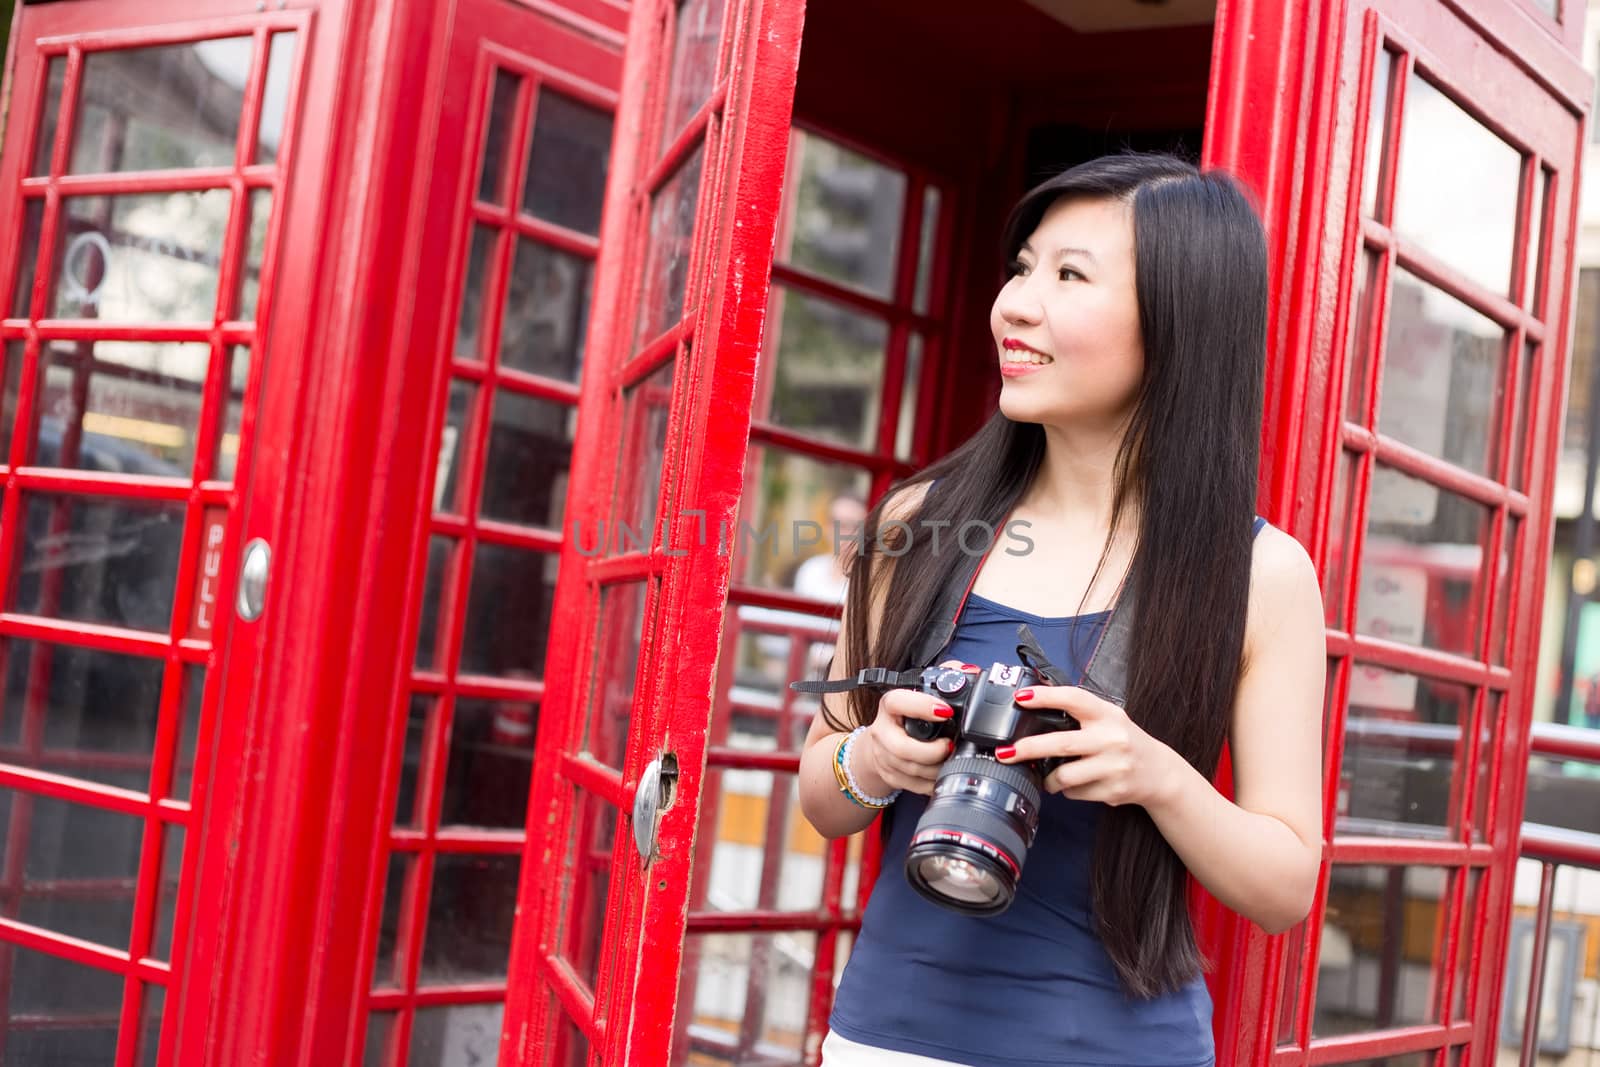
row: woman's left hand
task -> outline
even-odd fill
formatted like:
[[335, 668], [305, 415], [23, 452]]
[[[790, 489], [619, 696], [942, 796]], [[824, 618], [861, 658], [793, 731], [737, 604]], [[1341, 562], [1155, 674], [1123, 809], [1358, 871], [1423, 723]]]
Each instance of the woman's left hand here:
[[1183, 760], [1171, 747], [1147, 733], [1131, 720], [1123, 708], [1084, 689], [1071, 686], [1037, 686], [1018, 691], [1019, 706], [1066, 710], [1080, 725], [1080, 729], [1055, 731], [1022, 738], [1013, 745], [996, 749], [996, 757], [1001, 763], [1014, 764], [1051, 757], [1074, 757], [1044, 778], [1045, 789], [1074, 799], [1101, 802], [1112, 805], [1138, 804], [1148, 808], [1160, 803], [1178, 780], [1174, 762]]

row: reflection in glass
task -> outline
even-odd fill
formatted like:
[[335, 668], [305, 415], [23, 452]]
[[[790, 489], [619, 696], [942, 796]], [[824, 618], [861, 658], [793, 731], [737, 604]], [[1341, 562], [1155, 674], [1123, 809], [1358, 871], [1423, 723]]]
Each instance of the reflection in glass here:
[[26, 500], [20, 560], [12, 592], [13, 610], [47, 617], [165, 632], [169, 626], [184, 517], [184, 504], [40, 494]]
[[588, 555], [598, 555], [602, 546], [611, 553], [641, 551], [663, 540], [658, 527], [658, 510], [662, 496], [661, 481], [665, 455], [675, 361], [669, 361], [623, 392], [622, 431], [610, 517], [601, 528], [574, 531], [581, 551]]
[[634, 706], [646, 608], [646, 583], [641, 580], [604, 586], [600, 592], [588, 701], [582, 748], [600, 762], [615, 768], [621, 768]]
[[38, 398], [39, 417], [32, 461], [36, 464], [117, 473], [189, 477], [193, 466], [204, 382], [210, 360], [209, 344], [194, 342], [94, 341], [55, 341], [45, 351]]
[[495, 245], [496, 231], [488, 226], [474, 225], [463, 284], [454, 355], [464, 360], [481, 360], [487, 354], [480, 352], [480, 335], [483, 325], [483, 305], [490, 257]]
[[1541, 251], [1545, 240], [1544, 208], [1548, 188], [1551, 182], [1551, 172], [1542, 166], [1534, 172], [1531, 210], [1525, 222], [1523, 244], [1527, 247], [1521, 306], [1538, 315], [1542, 309], [1542, 296], [1545, 285]]
[[9, 464], [13, 430], [17, 417], [20, 380], [26, 353], [24, 343], [18, 339], [5, 342], [3, 353], [4, 366], [0, 368], [0, 464]]
[[1329, 513], [1328, 572], [1323, 584], [1325, 616], [1328, 625], [1342, 629], [1346, 627], [1346, 584], [1350, 571], [1356, 519], [1353, 513], [1354, 502], [1357, 498], [1357, 478], [1360, 472], [1361, 456], [1342, 448], [1338, 455], [1333, 483], [1334, 495]]
[[513, 829], [524, 828], [531, 780], [534, 738], [537, 724], [537, 706], [519, 700], [457, 698], [454, 708], [440, 824]]
[[[5, 950], [10, 954], [9, 979], [10, 995], [0, 1027], [8, 1067], [54, 1067], [76, 1063], [110, 1064], [116, 1060], [117, 1026], [123, 994], [123, 980], [114, 974], [12, 944]], [[59, 1025], [40, 1027], [33, 1022], [40, 1017], [59, 1019]]]
[[1467, 878], [1464, 901], [1457, 926], [1457, 967], [1455, 979], [1453, 1019], [1465, 1019], [1471, 1014], [1468, 1009], [1479, 969], [1473, 962], [1473, 932], [1482, 928], [1478, 915], [1480, 893], [1483, 881], [1483, 870], [1476, 868], [1470, 868], [1457, 874], [1457, 878]]
[[267, 231], [272, 208], [272, 191], [267, 188], [252, 189], [249, 198], [250, 221], [247, 241], [246, 256], [240, 271], [240, 293], [235, 318], [246, 322], [255, 321], [259, 296], [261, 271], [264, 258]]
[[495, 392], [486, 466], [483, 477], [481, 513], [484, 518], [557, 529], [561, 526], [577, 411], [576, 406], [513, 392], [503, 386]]
[[251, 37], [235, 37], [137, 49], [92, 51], [85, 53], [70, 174], [233, 166], [252, 49]]
[[1496, 584], [1495, 605], [1490, 634], [1489, 653], [1491, 662], [1501, 666], [1506, 662], [1510, 637], [1508, 628], [1513, 590], [1513, 577], [1515, 573], [1521, 520], [1514, 516], [1507, 515], [1497, 573], [1494, 578]]
[[10, 316], [18, 318], [32, 318], [32, 301], [44, 210], [44, 200], [40, 198], [26, 198], [24, 202], [21, 240], [15, 252], [20, 257], [10, 303]]
[[1366, 536], [1361, 560], [1356, 629], [1362, 634], [1463, 655], [1475, 655], [1480, 639], [1484, 565], [1489, 527], [1489, 508], [1379, 464], [1371, 478]]
[[495, 72], [483, 152], [477, 195], [478, 199], [487, 204], [499, 204], [503, 202], [506, 164], [512, 147], [510, 125], [521, 78], [503, 69], [496, 68]]
[[292, 32], [280, 32], [272, 35], [260, 119], [255, 160], [259, 163], [276, 163], [283, 136], [288, 96], [295, 52], [296, 35]]
[[0, 762], [145, 793], [154, 752], [164, 664], [160, 659], [131, 656], [79, 647], [13, 639], [5, 644], [5, 701], [0, 713]]
[[163, 986], [146, 983], [142, 988], [141, 1013], [138, 1058], [141, 1067], [157, 1067], [158, 1063], [160, 1029], [165, 999]]
[[566, 909], [566, 927], [563, 938], [564, 954], [590, 989], [594, 989], [600, 966], [613, 845], [616, 839], [618, 816], [616, 809], [585, 790], [578, 789], [576, 800], [576, 812], [572, 823], [567, 854], [572, 890]]
[[941, 195], [936, 187], [927, 187], [924, 191], [922, 226], [919, 242], [917, 272], [914, 299], [914, 311], [927, 314], [932, 284], [935, 244], [937, 240]]
[[460, 673], [537, 678], [543, 671], [559, 555], [480, 542], [476, 550], [460, 662]]
[[1378, 432], [1478, 474], [1491, 474], [1491, 450], [1503, 404], [1505, 381], [1503, 370], [1504, 333], [1497, 324], [1448, 295], [1398, 268], [1391, 289], [1378, 414]]
[[1317, 1037], [1436, 1022], [1438, 1018], [1436, 961], [1440, 959], [1441, 909], [1450, 872], [1440, 867], [1335, 866], [1331, 870], [1321, 941], [1312, 1034]]
[[192, 663], [184, 667], [182, 719], [178, 741], [178, 751], [174, 765], [170, 795], [183, 801], [190, 797], [202, 722], [206, 668]]
[[637, 327], [635, 331], [634, 347], [659, 335], [681, 318], [686, 304], [686, 288], [689, 280], [690, 254], [705, 146], [702, 141], [653, 196], [649, 218], [649, 248], [645, 261]]
[[49, 60], [44, 99], [44, 107], [35, 142], [34, 161], [29, 175], [42, 176], [49, 174], [55, 144], [65, 77], [66, 55], [55, 55]]
[[[826, 844], [800, 812], [797, 776], [758, 770], [708, 768], [703, 789], [702, 827], [715, 826], [712, 860], [703, 899], [691, 900], [691, 910], [813, 910], [821, 907]], [[738, 750], [774, 751], [774, 743], [757, 735], [734, 730], [725, 744]]]
[[[842, 509], [849, 503], [865, 504], [870, 490], [870, 476], [862, 468], [823, 462], [778, 448], [757, 445], [750, 447], [744, 503], [736, 527], [728, 532], [729, 549], [734, 555], [734, 572], [745, 583], [768, 589], [792, 589], [804, 560], [834, 549], [855, 550], [845, 539], [851, 529]], [[839, 521], [841, 536], [836, 540], [833, 527]]]
[[443, 650], [439, 647], [441, 642], [439, 621], [442, 610], [441, 601], [447, 575], [451, 566], [458, 542], [449, 537], [435, 536], [430, 539], [427, 565], [423, 588], [415, 664], [418, 670], [442, 670]]
[[56, 253], [53, 316], [61, 318], [95, 318], [117, 321], [212, 322], [215, 318], [218, 277], [231, 193], [223, 189], [66, 198]]
[[916, 418], [921, 382], [924, 342], [922, 335], [914, 333], [908, 336], [906, 363], [896, 430], [895, 454], [897, 459], [912, 462], [916, 428]]
[[[904, 174], [816, 135], [797, 131], [791, 134], [792, 151], [800, 153], [800, 182], [793, 198], [794, 212], [790, 246], [781, 257], [795, 267], [886, 299], [892, 296], [905, 201], [907, 180]], [[929, 198], [937, 211], [937, 196]], [[931, 229], [925, 214], [924, 231]]]
[[773, 390], [768, 417], [777, 425], [815, 438], [864, 449], [872, 448], [877, 439], [888, 328], [882, 319], [774, 284], [767, 342], [774, 369], [766, 378]]
[[500, 359], [503, 366], [573, 383], [579, 381], [593, 278], [592, 263], [530, 239], [519, 237], [507, 289], [500, 342]]
[[373, 1011], [369, 1013], [365, 1041], [365, 1048], [362, 1061], [362, 1067], [386, 1067], [391, 1061], [389, 1057], [389, 1043], [398, 1012], [387, 1012]]
[[442, 427], [436, 462], [433, 506], [435, 511], [459, 514], [462, 510], [460, 497], [461, 472], [465, 464], [469, 430], [477, 387], [470, 381], [453, 377], [450, 383], [445, 421]]
[[612, 136], [613, 117], [605, 111], [583, 103], [542, 85], [539, 91], [523, 197], [524, 213], [591, 236], [598, 236]]
[[[1524, 490], [1527, 483], [1524, 467], [1528, 453], [1526, 428], [1532, 401], [1531, 393], [1534, 370], [1540, 346], [1531, 342], [1525, 345], [1519, 375], [1519, 394], [1513, 417], [1513, 429], [1510, 443], [1509, 466], [1505, 480], [1513, 489]], [[1575, 442], [1571, 433], [1565, 433], [1563, 439], [1563, 456]], [[1575, 440], [1580, 442], [1587, 436], [1586, 432]], [[1575, 395], [1568, 404], [1577, 403], [1578, 399]], [[1569, 418], [1567, 429], [1572, 425]], [[1575, 381], [1570, 384], [1576, 389]], [[1583, 274], [1593, 273], [1585, 270]]]
[[[817, 934], [809, 932], [755, 933], [694, 933], [685, 938], [682, 969], [683, 1004], [702, 1025], [696, 1027], [696, 1061], [719, 1067], [750, 1062], [759, 1054], [762, 1063], [804, 1063], [806, 1028], [812, 990], [811, 965], [817, 946]], [[749, 1039], [741, 1035], [752, 1023], [755, 1030]], [[746, 1019], [747, 1012], [759, 1012], [757, 1019]]]
[[1454, 799], [1459, 781], [1458, 757], [1471, 716], [1473, 690], [1464, 685], [1382, 668], [1365, 662], [1351, 667], [1344, 749], [1338, 789], [1338, 832], [1344, 834], [1376, 834], [1409, 837], [1443, 838], [1460, 824]]
[[1488, 691], [1485, 695], [1483, 713], [1478, 732], [1478, 756], [1472, 793], [1472, 840], [1484, 841], [1490, 838], [1491, 776], [1494, 763], [1496, 739], [1502, 736], [1500, 719], [1503, 694], [1497, 691]]
[[416, 860], [410, 853], [393, 852], [389, 858], [374, 964], [373, 984], [377, 987], [403, 986], [405, 979], [399, 968], [400, 962], [397, 951], [397, 944], [402, 912], [406, 903], [406, 887]]
[[152, 956], [159, 959], [171, 960], [173, 927], [183, 862], [184, 827], [169, 823], [162, 823], [162, 833], [160, 878], [157, 889], [157, 909], [150, 950]]
[[1376, 252], [1366, 251], [1360, 266], [1354, 270], [1352, 304], [1355, 310], [1352, 316], [1348, 360], [1345, 418], [1358, 425], [1369, 426], [1369, 406], [1372, 368], [1376, 362], [1380, 339], [1377, 331], [1376, 308], [1381, 283], [1383, 260]]
[[410, 698], [405, 738], [400, 769], [394, 822], [396, 827], [417, 829], [423, 827], [424, 815], [417, 803], [417, 794], [427, 730], [437, 700], [428, 695], [414, 693]]
[[0, 896], [0, 916], [125, 952], [129, 947], [143, 827], [137, 818], [62, 800], [7, 790], [10, 812], [6, 841], [15, 841], [23, 856], [20, 886]]
[[231, 345], [227, 378], [227, 397], [223, 429], [217, 440], [217, 451], [211, 474], [211, 478], [222, 481], [233, 481], [237, 470], [245, 400], [250, 371], [251, 351], [248, 345]]
[[670, 78], [667, 94], [667, 107], [663, 146], [670, 144], [683, 129], [690, 118], [710, 96], [714, 85], [724, 16], [725, 0], [678, 0]]
[[504, 980], [517, 893], [519, 855], [440, 854], [435, 861], [418, 983], [424, 984]]
[[417, 1009], [413, 1021], [406, 1067], [459, 1067], [466, 1064], [481, 1064], [492, 1067], [497, 1057], [503, 1007], [501, 1003], [475, 1003]]
[[1378, 190], [1383, 154], [1390, 130], [1388, 119], [1388, 104], [1391, 84], [1396, 70], [1396, 56], [1387, 49], [1380, 49], [1374, 66], [1370, 105], [1366, 135], [1366, 154], [1362, 184], [1362, 213], [1383, 222], [1389, 221], [1379, 211]]
[[1399, 232], [1420, 244], [1425, 250], [1496, 294], [1509, 295], [1522, 159], [1520, 154], [1414, 70], [1406, 87], [1404, 129], [1400, 145], [1394, 224]]

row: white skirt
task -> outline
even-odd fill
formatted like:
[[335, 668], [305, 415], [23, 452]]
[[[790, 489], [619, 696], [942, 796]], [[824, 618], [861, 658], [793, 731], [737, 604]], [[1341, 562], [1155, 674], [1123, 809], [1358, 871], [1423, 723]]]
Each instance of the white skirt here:
[[897, 1051], [867, 1046], [849, 1040], [830, 1030], [821, 1047], [821, 1067], [962, 1067], [954, 1062]]

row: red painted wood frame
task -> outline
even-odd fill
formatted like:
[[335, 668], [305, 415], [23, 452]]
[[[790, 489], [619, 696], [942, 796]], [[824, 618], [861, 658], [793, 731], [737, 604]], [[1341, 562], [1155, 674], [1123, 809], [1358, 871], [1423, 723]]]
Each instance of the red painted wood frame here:
[[[609, 174], [598, 277], [567, 513], [579, 532], [563, 544], [531, 806], [546, 817], [524, 856], [519, 908], [501, 1056], [505, 1063], [545, 1063], [590, 1048], [607, 1064], [667, 1062], [676, 985], [721, 624], [701, 606], [724, 603], [730, 560], [700, 530], [734, 529], [788, 134], [802, 5], [753, 0], [693, 0], [685, 5], [645, 1], [632, 8], [616, 140]], [[677, 777], [655, 826], [633, 826], [630, 815], [643, 770], [657, 757], [671, 757]], [[634, 831], [655, 839], [647, 865], [635, 850]], [[640, 544], [614, 526], [619, 520], [644, 533]]]
[[[550, 155], [571, 150], [551, 115], [579, 122], [608, 148], [623, 37], [599, 25], [479, 0], [441, 8], [439, 78], [448, 121], [439, 130], [419, 234], [423, 255], [416, 290], [440, 301], [425, 320], [433, 334], [414, 373], [430, 398], [423, 439], [438, 459], [417, 468], [418, 484], [397, 509], [400, 521], [414, 525], [401, 650], [406, 664], [391, 699], [379, 845], [372, 853], [358, 975], [373, 978], [343, 1036], [337, 1061], [401, 1065], [453, 1023], [472, 1021], [475, 1053], [492, 1056], [506, 984], [505, 963], [527, 812], [527, 769], [545, 686], [531, 655], [545, 639], [537, 604], [514, 605], [499, 634], [485, 634], [483, 598], [502, 599], [531, 572], [547, 572], [561, 549], [560, 482], [531, 487], [554, 495], [554, 514], [509, 514], [490, 489], [515, 474], [497, 443], [499, 429], [519, 427], [513, 411], [536, 410], [543, 429], [569, 422], [578, 401], [581, 352], [569, 364], [547, 354], [537, 372], [529, 369], [527, 329], [516, 339], [518, 304], [572, 313], [597, 255], [601, 175], [569, 173], [580, 161]], [[538, 269], [537, 256], [560, 258], [572, 288], [558, 299], [526, 281], [558, 276]], [[576, 199], [581, 210], [546, 203], [550, 177], [595, 185]], [[484, 646], [487, 636], [515, 653], [496, 655]], [[580, 342], [583, 322], [574, 314], [567, 324]]]
[[[281, 343], [293, 351], [300, 328], [264, 329], [278, 315], [297, 322], [304, 301], [277, 288], [298, 138], [296, 117], [310, 60], [310, 13], [301, 11], [238, 15], [236, 4], [142, 5], [135, 29], [123, 5], [90, 2], [22, 9], [14, 28], [6, 79], [12, 97], [0, 168], [0, 289], [9, 301], [0, 327], [7, 363], [5, 502], [0, 517], [0, 633], [13, 668], [24, 642], [35, 643], [24, 701], [0, 712], [21, 728], [0, 755], [0, 782], [10, 798], [0, 920], [0, 983], [8, 987], [19, 952], [56, 960], [52, 989], [75, 1007], [7, 1020], [0, 1037], [77, 1030], [119, 1065], [176, 1055], [184, 984], [206, 973], [205, 953], [218, 921], [196, 889], [203, 864], [225, 861], [213, 844], [234, 799], [228, 784], [238, 778], [239, 725], [250, 694], [232, 681], [252, 672], [265, 625], [235, 618], [232, 603], [241, 545], [249, 538], [275, 539], [288, 449], [256, 451], [254, 441], [284, 431], [298, 366], [271, 353]], [[113, 79], [122, 56], [227, 39], [238, 100], [218, 152], [229, 161], [162, 170], [132, 170], [119, 153], [140, 140], [74, 144], [80, 110], [95, 76]], [[86, 581], [117, 582], [112, 572], [71, 575], [72, 560], [38, 537], [83, 537], [81, 508], [114, 508], [178, 523], [168, 573], [155, 576], [163, 622], [82, 616]], [[47, 741], [53, 671], [87, 650], [128, 672], [136, 662], [160, 665], [159, 705], [144, 752], [64, 751]], [[104, 838], [108, 851], [133, 842], [138, 861], [125, 879], [64, 878], [46, 885], [29, 884], [29, 816], [43, 803], [106, 826], [110, 815], [127, 828]], [[193, 422], [156, 435], [192, 458], [167, 473], [122, 474], [103, 469], [108, 439], [151, 431], [93, 410], [110, 389], [161, 387], [193, 411]], [[139, 268], [132, 249], [202, 265], [208, 275], [184, 316], [161, 316], [150, 302], [114, 299], [113, 283], [127, 283]], [[170, 205], [189, 192], [221, 202], [215, 249], [183, 249], [195, 233], [146, 232], [111, 205], [166, 195]], [[28, 900], [126, 903], [131, 926], [110, 946], [16, 918]], [[205, 354], [198, 379], [121, 367], [96, 352], [106, 344], [191, 345]], [[53, 452], [43, 449], [44, 399], [52, 370], [64, 370], [73, 404]], [[93, 998], [108, 978], [123, 986], [119, 1006], [100, 1019]], [[28, 604], [21, 603], [23, 559], [45, 572]], [[27, 521], [27, 501], [48, 501], [42, 530]], [[145, 547], [161, 538], [148, 527], [134, 535]], [[103, 206], [89, 217], [70, 212], [97, 199]], [[264, 137], [273, 126], [283, 133], [269, 151]], [[76, 288], [62, 275], [84, 270]], [[158, 913], [171, 930], [157, 937]]]
[[[1572, 257], [1588, 80], [1573, 55], [1574, 4], [1563, 29], [1516, 2], [1460, 1], [1426, 5], [1353, 2], [1303, 10], [1269, 5], [1220, 5], [1206, 158], [1246, 177], [1262, 196], [1271, 242], [1274, 299], [1261, 510], [1313, 548], [1329, 611], [1330, 682], [1327, 715], [1324, 867], [1309, 921], [1280, 938], [1269, 938], [1211, 904], [1203, 929], [1219, 959], [1219, 1055], [1241, 1063], [1329, 1063], [1431, 1050], [1439, 1065], [1492, 1055], [1523, 794], [1537, 631], [1550, 539], [1550, 513], [1573, 284]], [[1428, 1022], [1314, 1037], [1318, 969], [1333, 872], [1360, 865], [1398, 872], [1418, 863], [1443, 869], [1444, 884], [1434, 915]], [[1442, 750], [1452, 761], [1448, 834], [1374, 837], [1339, 816], [1341, 771], [1347, 771], [1352, 669], [1357, 662], [1470, 689], [1471, 699]], [[1401, 270], [1466, 306], [1503, 332], [1483, 470], [1401, 439], [1383, 418], [1382, 387], [1392, 353], [1386, 328], [1394, 277]], [[1398, 145], [1423, 127], [1404, 107], [1417, 76], [1520, 158], [1513, 201], [1483, 206], [1515, 221], [1509, 273], [1498, 292], [1424, 246], [1395, 215]], [[1373, 471], [1381, 467], [1485, 508], [1488, 519], [1475, 575], [1464, 619], [1443, 625], [1445, 649], [1374, 635], [1360, 623], [1361, 574], [1386, 562], [1369, 551]], [[1357, 274], [1371, 269], [1363, 315]], [[1454, 575], [1434, 569], [1429, 596]], [[1390, 895], [1399, 900], [1399, 874], [1390, 874]]]

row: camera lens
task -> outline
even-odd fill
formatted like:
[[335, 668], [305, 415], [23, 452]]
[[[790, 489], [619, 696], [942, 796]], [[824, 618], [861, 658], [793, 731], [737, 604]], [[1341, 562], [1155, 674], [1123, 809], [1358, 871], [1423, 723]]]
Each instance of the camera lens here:
[[987, 756], [971, 754], [954, 757], [943, 766], [931, 799], [913, 833], [905, 864], [907, 880], [927, 899], [956, 911], [976, 915], [998, 914], [1009, 907], [1039, 821], [1039, 783], [1032, 769], [999, 763]]

